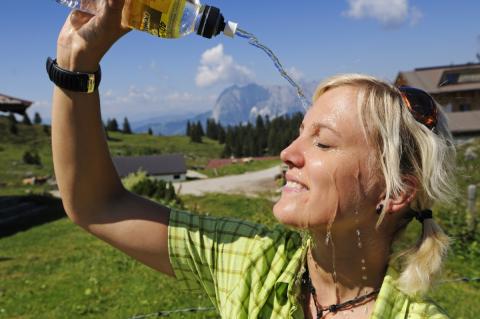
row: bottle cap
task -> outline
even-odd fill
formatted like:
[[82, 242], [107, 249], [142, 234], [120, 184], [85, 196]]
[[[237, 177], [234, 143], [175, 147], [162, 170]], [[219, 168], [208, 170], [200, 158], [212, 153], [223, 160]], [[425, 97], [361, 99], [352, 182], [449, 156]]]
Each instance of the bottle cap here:
[[239, 24], [231, 21], [227, 21], [224, 31], [223, 30], [224, 35], [228, 36], [233, 38], [235, 36], [238, 25]]
[[225, 27], [225, 23], [224, 18], [219, 9], [215, 7], [211, 6], [205, 5], [201, 19], [197, 30], [197, 34], [203, 37], [207, 38], [211, 38], [219, 34]]

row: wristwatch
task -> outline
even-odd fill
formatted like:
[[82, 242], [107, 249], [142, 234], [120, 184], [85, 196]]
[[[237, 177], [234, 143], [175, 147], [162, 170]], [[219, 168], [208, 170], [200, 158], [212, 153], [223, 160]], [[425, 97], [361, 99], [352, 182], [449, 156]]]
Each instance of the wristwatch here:
[[51, 81], [56, 85], [61, 88], [72, 91], [76, 92], [91, 93], [98, 89], [101, 79], [101, 71], [100, 67], [95, 73], [75, 72], [69, 71], [62, 68], [58, 66], [56, 59], [48, 57], [46, 62], [46, 66], [47, 72]]

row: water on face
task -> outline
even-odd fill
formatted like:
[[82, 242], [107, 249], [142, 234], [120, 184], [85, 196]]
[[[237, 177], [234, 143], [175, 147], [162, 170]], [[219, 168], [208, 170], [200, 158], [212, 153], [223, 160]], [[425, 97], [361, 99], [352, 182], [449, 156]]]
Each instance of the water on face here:
[[296, 90], [298, 96], [305, 111], [308, 109], [311, 103], [305, 96], [303, 90], [297, 82], [293, 80], [289, 74], [285, 70], [283, 66], [277, 57], [272, 50], [263, 44], [252, 34], [239, 28], [235, 31], [237, 36], [248, 39], [250, 44], [262, 50], [270, 57], [281, 76], [285, 78]]
[[[362, 280], [366, 281], [368, 278], [366, 274], [367, 269], [366, 266], [365, 260], [363, 257], [361, 260], [362, 279]], [[355, 234], [356, 232], [357, 238], [357, 246], [360, 250], [363, 247], [361, 239], [361, 233], [359, 229], [356, 229]], [[359, 222], [358, 217], [358, 211], [355, 211], [355, 215], [356, 217], [355, 221], [358, 227]]]

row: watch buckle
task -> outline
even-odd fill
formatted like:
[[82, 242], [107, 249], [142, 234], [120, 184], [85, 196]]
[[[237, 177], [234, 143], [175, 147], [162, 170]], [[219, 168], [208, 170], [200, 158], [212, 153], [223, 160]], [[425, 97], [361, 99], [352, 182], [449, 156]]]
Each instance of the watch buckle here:
[[88, 74], [88, 78], [87, 93], [93, 93], [95, 90], [95, 75], [93, 74]]

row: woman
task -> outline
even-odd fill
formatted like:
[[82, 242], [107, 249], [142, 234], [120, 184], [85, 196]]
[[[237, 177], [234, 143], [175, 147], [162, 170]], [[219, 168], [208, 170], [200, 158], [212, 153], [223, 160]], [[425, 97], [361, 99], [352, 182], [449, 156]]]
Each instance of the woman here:
[[[242, 221], [198, 216], [170, 209], [135, 195], [124, 189], [111, 161], [101, 121], [99, 95], [94, 84], [86, 90], [50, 73], [57, 86], [53, 93], [52, 138], [55, 172], [66, 212], [73, 221], [95, 235], [154, 269], [177, 278], [180, 285], [193, 289], [204, 289], [224, 318], [447, 318], [439, 308], [421, 297], [438, 271], [449, 240], [436, 224], [429, 209], [436, 201], [447, 200], [452, 192], [451, 175], [455, 151], [451, 143], [444, 116], [426, 93], [410, 88], [397, 89], [374, 78], [358, 75], [347, 75], [331, 78], [319, 86], [314, 97], [314, 103], [305, 116], [297, 139], [281, 153], [282, 160], [288, 165], [287, 180], [280, 199], [274, 206], [274, 214], [281, 223], [305, 231], [305, 236], [281, 226], [272, 229]], [[95, 18], [76, 11], [68, 18], [59, 36], [56, 63], [62, 76], [69, 77], [65, 70], [93, 74], [99, 69], [99, 62], [112, 44], [129, 30], [120, 25], [123, 1], [109, 0]], [[417, 245], [404, 254], [404, 267], [399, 273], [389, 265], [392, 243], [414, 217], [423, 224], [423, 232]], [[49, 64], [50, 71], [57, 66]]]

